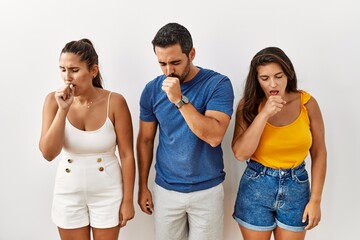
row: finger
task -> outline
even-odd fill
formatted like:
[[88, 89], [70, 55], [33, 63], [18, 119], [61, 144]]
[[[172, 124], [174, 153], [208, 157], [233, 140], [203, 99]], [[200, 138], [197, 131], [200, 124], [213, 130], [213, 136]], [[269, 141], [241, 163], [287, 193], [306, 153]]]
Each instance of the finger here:
[[143, 203], [145, 204], [140, 204], [140, 207], [143, 212], [149, 215], [153, 214], [152, 213], [151, 209], [149, 209], [147, 203]]
[[307, 211], [304, 211], [302, 218], [302, 222], [305, 223], [307, 219], [308, 214]]
[[308, 225], [304, 228], [307, 230], [309, 230], [313, 228], [314, 226], [314, 219], [313, 218], [309, 218]]
[[127, 222], [127, 220], [123, 219], [120, 224], [120, 226], [121, 228], [125, 226], [126, 226]]

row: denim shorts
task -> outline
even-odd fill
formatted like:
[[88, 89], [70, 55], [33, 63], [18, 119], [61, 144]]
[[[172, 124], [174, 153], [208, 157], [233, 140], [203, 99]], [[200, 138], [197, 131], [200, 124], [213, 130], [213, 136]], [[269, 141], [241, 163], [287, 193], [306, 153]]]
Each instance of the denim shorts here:
[[294, 232], [299, 232], [303, 231], [308, 222], [302, 222], [302, 218], [305, 207], [309, 201], [310, 197], [310, 187], [308, 174], [305, 168], [305, 162], [292, 169], [274, 169], [266, 167], [256, 161], [249, 160], [246, 168], [240, 182], [234, 209], [233, 217], [240, 225], [246, 228], [257, 231], [269, 231], [275, 229], [277, 226], [283, 229]]

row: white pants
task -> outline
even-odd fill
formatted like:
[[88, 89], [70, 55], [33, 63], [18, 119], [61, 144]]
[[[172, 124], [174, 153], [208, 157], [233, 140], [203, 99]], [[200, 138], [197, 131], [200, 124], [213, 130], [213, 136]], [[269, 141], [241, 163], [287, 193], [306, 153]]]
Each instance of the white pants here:
[[224, 201], [224, 194], [223, 185], [221, 184], [209, 189], [188, 193], [184, 193], [167, 190], [155, 184], [154, 189], [154, 211], [156, 240], [221, 240], [223, 237]]

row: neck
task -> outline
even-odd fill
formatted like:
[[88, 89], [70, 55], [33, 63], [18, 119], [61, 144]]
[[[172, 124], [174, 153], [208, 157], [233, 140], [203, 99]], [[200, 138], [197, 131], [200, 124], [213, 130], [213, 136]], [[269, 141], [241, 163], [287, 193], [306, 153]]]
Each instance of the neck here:
[[194, 65], [191, 65], [191, 66], [188, 76], [185, 80], [184, 82], [188, 82], [192, 80], [198, 73], [200, 70], [199, 68]]
[[93, 103], [97, 98], [98, 94], [98, 90], [96, 88], [92, 88], [88, 93], [81, 95], [75, 97], [75, 102], [80, 105], [85, 107], [90, 108]]

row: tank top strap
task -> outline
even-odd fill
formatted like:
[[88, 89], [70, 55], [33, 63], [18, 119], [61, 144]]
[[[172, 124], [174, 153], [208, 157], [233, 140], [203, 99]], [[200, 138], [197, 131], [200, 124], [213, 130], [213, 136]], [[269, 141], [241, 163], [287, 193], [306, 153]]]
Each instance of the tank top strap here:
[[110, 103], [110, 97], [112, 92], [110, 92], [108, 96], [107, 110], [107, 117], [109, 117], [109, 113]]
[[311, 99], [311, 95], [305, 91], [303, 90], [299, 90], [301, 95], [301, 101], [302, 105], [304, 105]]

